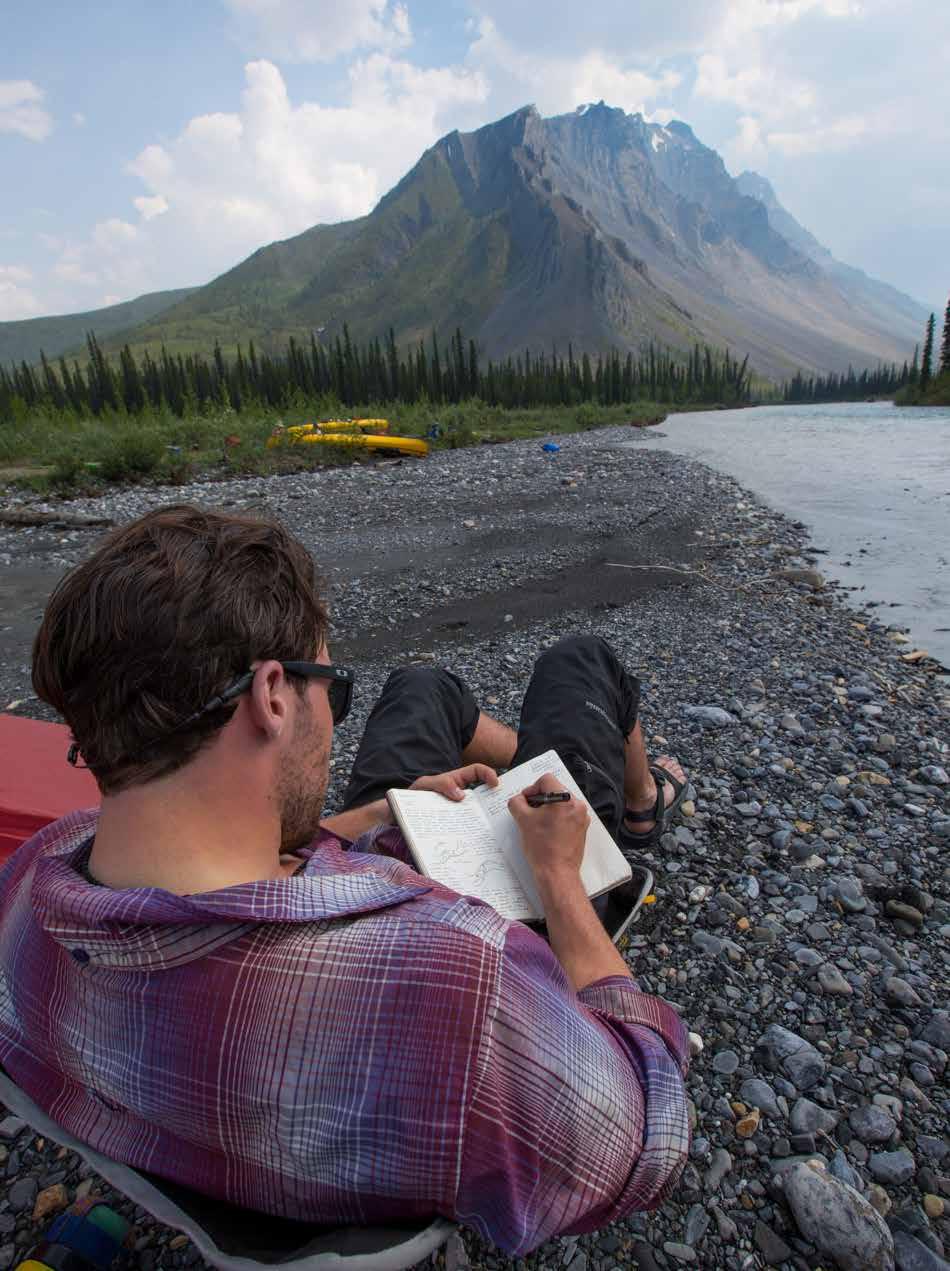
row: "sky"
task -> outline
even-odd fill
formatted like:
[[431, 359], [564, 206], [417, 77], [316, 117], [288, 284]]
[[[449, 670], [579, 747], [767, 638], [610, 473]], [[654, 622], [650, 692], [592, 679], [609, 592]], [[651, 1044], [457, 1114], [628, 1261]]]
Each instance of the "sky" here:
[[839, 257], [942, 311], [950, 286], [950, 8], [946, 0], [529, 0], [162, 0], [37, 0], [32, 5], [0, 0], [4, 32], [0, 64], [0, 321], [88, 310], [157, 290], [205, 283], [267, 243], [295, 235], [312, 225], [364, 215], [436, 139], [455, 128], [468, 131], [532, 102], [547, 116], [600, 100], [662, 123], [681, 118], [738, 173], [749, 167], [770, 179], [783, 205]]

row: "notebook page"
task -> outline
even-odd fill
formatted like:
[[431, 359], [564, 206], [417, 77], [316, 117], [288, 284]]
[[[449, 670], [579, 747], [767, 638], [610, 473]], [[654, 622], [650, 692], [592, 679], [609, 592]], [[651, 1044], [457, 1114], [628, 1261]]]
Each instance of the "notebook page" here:
[[460, 894], [476, 896], [492, 906], [504, 917], [521, 919], [541, 917], [540, 901], [531, 898], [509, 863], [509, 853], [499, 841], [473, 793], [469, 791], [461, 802], [453, 802], [434, 792], [391, 790], [388, 796], [412, 846], [414, 856], [426, 874]]
[[581, 869], [581, 879], [589, 896], [594, 897], [632, 876], [632, 869], [555, 750], [551, 750], [517, 767], [503, 776], [495, 789], [479, 787], [477, 796], [495, 836], [526, 891], [542, 912], [531, 870], [520, 846], [520, 833], [507, 808], [508, 800], [548, 772], [588, 808], [591, 817]]

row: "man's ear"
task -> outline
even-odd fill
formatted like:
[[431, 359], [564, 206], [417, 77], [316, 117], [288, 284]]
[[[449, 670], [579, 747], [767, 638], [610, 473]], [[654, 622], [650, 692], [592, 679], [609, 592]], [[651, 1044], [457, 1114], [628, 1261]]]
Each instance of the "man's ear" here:
[[280, 736], [287, 722], [289, 709], [288, 694], [292, 691], [282, 667], [278, 661], [268, 660], [256, 668], [248, 699], [248, 709], [252, 725], [263, 732], [269, 741]]

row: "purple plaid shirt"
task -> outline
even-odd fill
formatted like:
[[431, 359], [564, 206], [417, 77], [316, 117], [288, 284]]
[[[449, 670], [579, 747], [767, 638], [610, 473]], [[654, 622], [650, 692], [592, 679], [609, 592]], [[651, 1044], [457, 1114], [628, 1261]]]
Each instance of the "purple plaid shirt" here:
[[297, 875], [181, 897], [159, 889], [112, 890], [88, 884], [72, 865], [97, 825], [95, 812], [77, 812], [48, 827], [17, 851], [0, 874], [0, 1062], [30, 1097], [66, 1130], [104, 1155], [253, 1209], [321, 1223], [366, 1224], [441, 1214], [477, 1230], [510, 1254], [525, 1254], [553, 1234], [584, 1232], [661, 1202], [678, 1175], [687, 1154], [686, 1033], [673, 1009], [623, 977], [607, 978], [575, 994], [548, 945], [529, 929], [418, 875], [398, 855], [406, 851], [398, 832], [380, 827], [348, 846], [325, 832], [304, 854], [307, 863]]

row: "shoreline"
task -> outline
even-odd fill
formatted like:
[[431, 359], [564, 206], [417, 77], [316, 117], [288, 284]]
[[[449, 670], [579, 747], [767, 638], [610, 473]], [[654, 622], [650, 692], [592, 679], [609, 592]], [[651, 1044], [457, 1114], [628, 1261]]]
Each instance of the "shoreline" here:
[[[618, 1266], [799, 1267], [834, 1264], [797, 1225], [777, 1178], [798, 1158], [818, 1157], [853, 1181], [906, 1239], [950, 1245], [947, 1218], [924, 1214], [950, 1204], [950, 1152], [938, 1149], [946, 1128], [936, 1084], [945, 1077], [949, 1044], [945, 952], [950, 931], [950, 804], [945, 783], [950, 692], [928, 666], [904, 663], [884, 624], [851, 608], [842, 589], [781, 577], [778, 570], [822, 568], [803, 528], [714, 470], [663, 451], [621, 449], [630, 429], [611, 428], [559, 437], [560, 453], [543, 455], [539, 439], [435, 454], [427, 460], [152, 490], [136, 487], [68, 503], [71, 511], [126, 520], [154, 504], [185, 499], [275, 513], [305, 540], [331, 582], [334, 656], [360, 673], [352, 718], [336, 738], [328, 807], [338, 798], [366, 716], [389, 668], [399, 661], [446, 663], [468, 680], [486, 709], [513, 724], [534, 656], [547, 644], [576, 629], [604, 635], [642, 680], [644, 727], [652, 753], [676, 753], [691, 774], [694, 810], [666, 834], [653, 862], [658, 899], [631, 940], [628, 958], [642, 988], [671, 1000], [706, 1044], [687, 1078], [696, 1116], [692, 1156], [676, 1191], [656, 1214], [632, 1217], [592, 1235], [551, 1241], [518, 1266], [608, 1271]], [[101, 530], [0, 529], [5, 629], [0, 632], [0, 710], [50, 717], [28, 694], [29, 639], [48, 584], [89, 550]], [[25, 1135], [3, 1143], [7, 1181], [62, 1176], [71, 1200], [84, 1172]], [[760, 1043], [774, 1023], [813, 1046], [822, 1070], [811, 1086], [795, 1085], [784, 1059]], [[141, 1223], [141, 1268], [202, 1265], [194, 1250], [157, 1225]], [[515, 1265], [464, 1233], [470, 1266], [511, 1270]], [[31, 1232], [32, 1201], [13, 1211], [15, 1232]], [[745, 1138], [752, 1106], [761, 1117]]]

